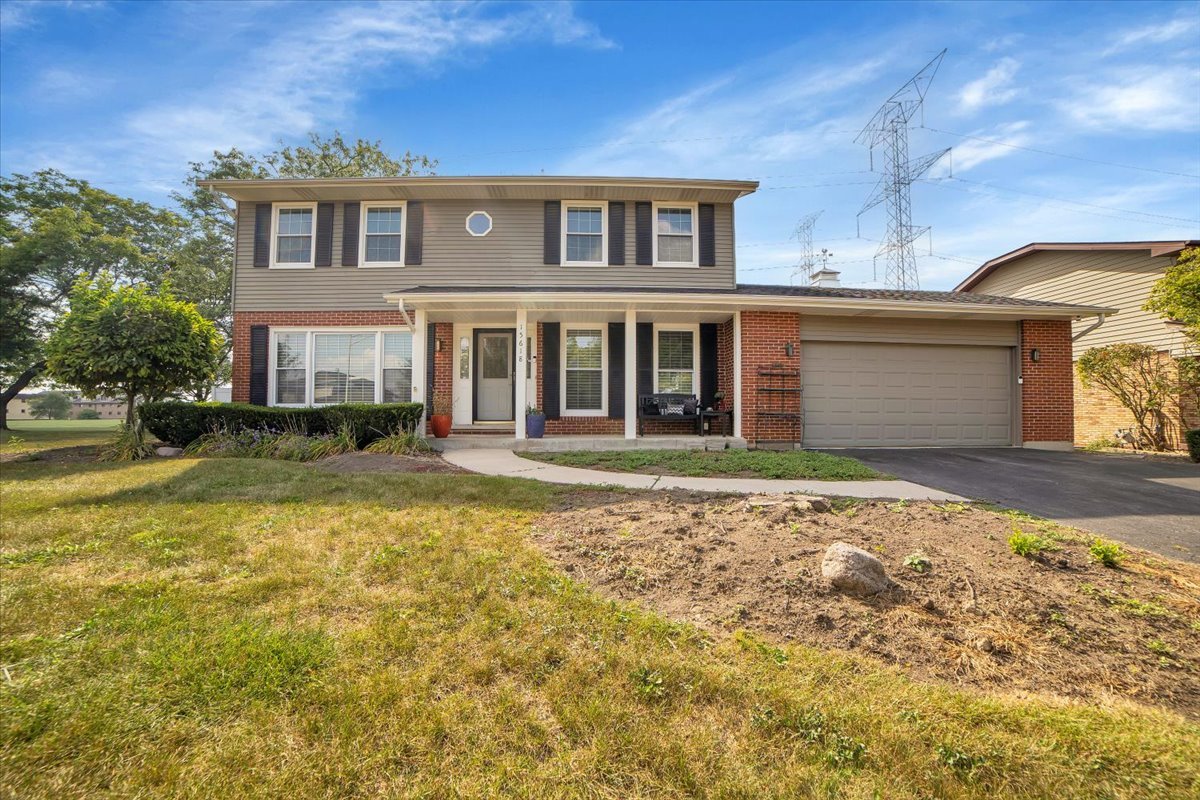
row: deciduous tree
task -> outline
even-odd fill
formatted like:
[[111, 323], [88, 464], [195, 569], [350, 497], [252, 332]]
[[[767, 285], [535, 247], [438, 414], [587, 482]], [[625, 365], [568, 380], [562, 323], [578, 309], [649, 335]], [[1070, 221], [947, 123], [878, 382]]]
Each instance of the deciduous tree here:
[[1153, 346], [1133, 343], [1121, 343], [1088, 349], [1078, 359], [1076, 369], [1084, 387], [1099, 386], [1109, 392], [1133, 415], [1141, 440], [1150, 444], [1150, 449], [1165, 451], [1168, 420], [1167, 411], [1172, 401], [1172, 393], [1175, 383], [1170, 363], [1161, 357]]
[[32, 398], [29, 404], [30, 412], [37, 418], [43, 418], [63, 420], [69, 418], [71, 407], [71, 399], [65, 394], [58, 391], [46, 391]]

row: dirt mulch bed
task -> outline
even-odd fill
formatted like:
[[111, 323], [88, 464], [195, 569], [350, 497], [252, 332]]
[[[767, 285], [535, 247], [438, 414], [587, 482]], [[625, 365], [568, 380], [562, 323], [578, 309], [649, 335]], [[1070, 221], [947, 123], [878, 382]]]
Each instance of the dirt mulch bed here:
[[79, 445], [27, 452], [20, 452], [0, 453], [0, 464], [24, 463], [29, 462], [40, 462], [58, 464], [74, 464], [96, 461], [98, 445]]
[[[1119, 569], [1107, 568], [1088, 558], [1088, 537], [1073, 529], [960, 504], [863, 502], [824, 513], [800, 510], [791, 502], [756, 507], [745, 499], [676, 493], [625, 495], [584, 491], [571, 494], [563, 507], [538, 519], [533, 538], [567, 573], [612, 597], [638, 601], [669, 616], [721, 634], [741, 628], [818, 647], [857, 651], [905, 668], [915, 677], [1008, 691], [1048, 693], [1094, 701], [1119, 696], [1200, 717], [1200, 567], [1127, 548], [1128, 557]], [[834, 541], [846, 541], [878, 556], [899, 588], [869, 599], [834, 591], [820, 575], [825, 548]], [[1033, 560], [1013, 554], [1006, 541], [1015, 527], [1055, 538], [1057, 550]], [[906, 556], [922, 552], [933, 564], [923, 575], [904, 565]]]
[[336, 473], [433, 473], [466, 474], [467, 471], [448, 463], [438, 455], [434, 454], [406, 456], [359, 452], [354, 452], [323, 459], [313, 464], [315, 468]]

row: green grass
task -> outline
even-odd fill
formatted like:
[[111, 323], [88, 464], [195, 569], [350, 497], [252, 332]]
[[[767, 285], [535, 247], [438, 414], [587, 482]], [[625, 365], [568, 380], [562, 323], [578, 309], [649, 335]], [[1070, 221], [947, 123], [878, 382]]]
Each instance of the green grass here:
[[712, 451], [633, 450], [592, 452], [576, 451], [557, 453], [520, 453], [523, 457], [560, 465], [623, 472], [631, 472], [696, 477], [748, 477], [776, 479], [862, 480], [888, 479], [892, 477], [876, 471], [854, 459], [815, 451], [765, 451], [734, 450]]
[[25, 453], [57, 448], [100, 444], [104, 442], [123, 420], [11, 420], [7, 423], [12, 430], [0, 431], [0, 454]]
[[30, 462], [6, 465], [0, 477], [0, 666], [0, 797], [704, 797], [991, 798], [1194, 797], [1200, 788], [1200, 727], [1168, 712], [1121, 703], [1106, 709], [1031, 697], [1001, 697], [915, 681], [867, 659], [739, 635], [723, 641], [626, 604], [603, 600], [550, 566], [526, 539], [529, 525], [564, 489], [534, 482], [475, 476], [317, 473], [303, 464], [257, 460], [162, 459], [128, 464]]

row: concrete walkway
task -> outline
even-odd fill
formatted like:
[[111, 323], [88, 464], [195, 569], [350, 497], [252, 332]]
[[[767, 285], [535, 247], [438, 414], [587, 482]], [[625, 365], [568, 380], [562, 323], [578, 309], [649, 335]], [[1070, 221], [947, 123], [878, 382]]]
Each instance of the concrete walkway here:
[[945, 501], [965, 501], [964, 497], [901, 480], [842, 481], [709, 478], [683, 477], [611, 472], [554, 465], [523, 458], [508, 450], [498, 449], [468, 449], [443, 452], [443, 458], [450, 463], [473, 472], [491, 475], [526, 478], [552, 483], [615, 486], [643, 489], [679, 489], [712, 492], [728, 492], [749, 494], [768, 493], [796, 493], [845, 497]]

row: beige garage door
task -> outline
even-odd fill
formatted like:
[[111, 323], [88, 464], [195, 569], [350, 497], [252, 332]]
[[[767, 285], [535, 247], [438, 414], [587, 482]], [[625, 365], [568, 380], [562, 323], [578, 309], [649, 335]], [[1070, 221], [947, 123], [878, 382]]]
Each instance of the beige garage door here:
[[1012, 444], [1011, 423], [1014, 407], [1010, 348], [1000, 347], [840, 342], [805, 342], [803, 348], [804, 446], [987, 446]]

